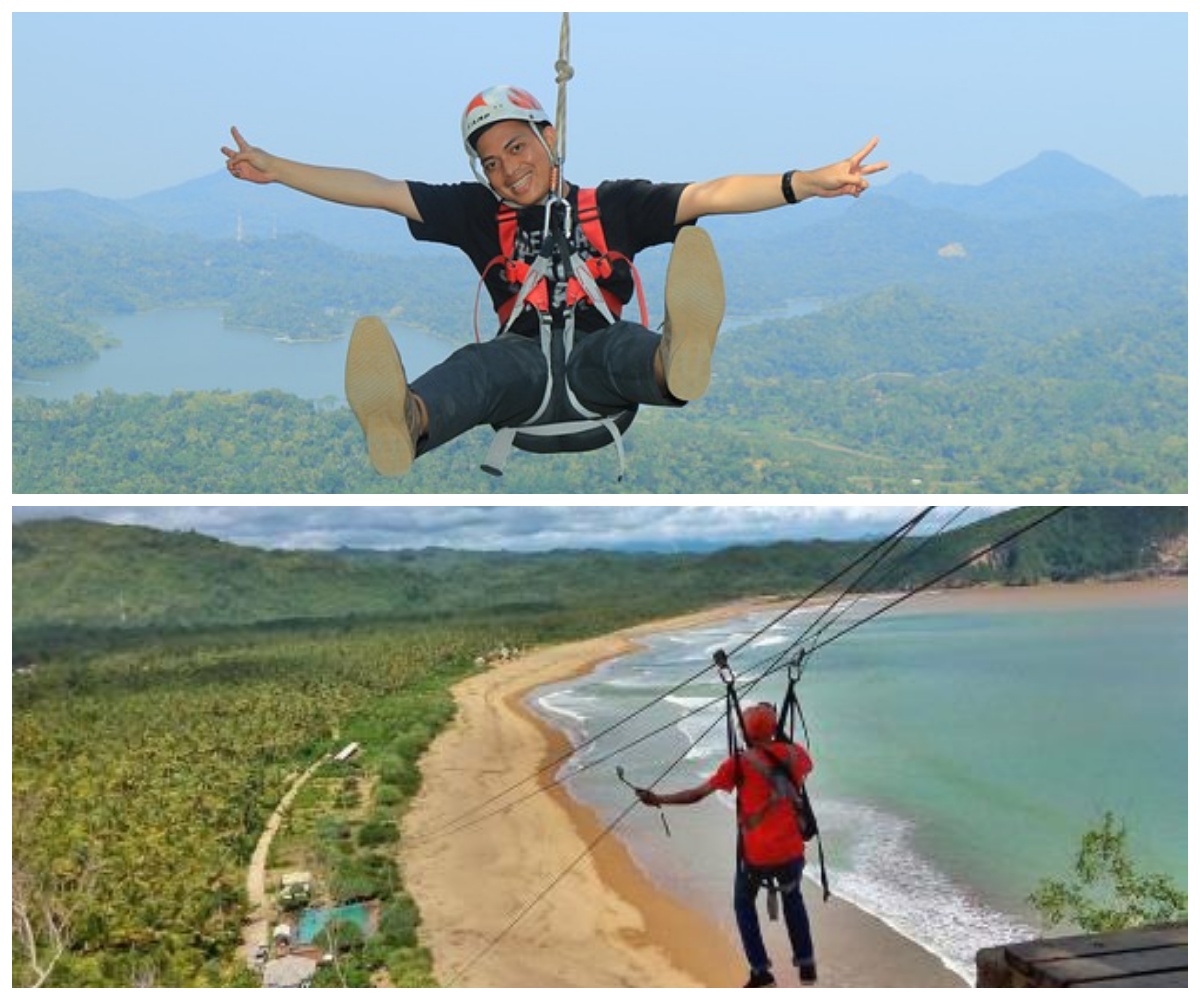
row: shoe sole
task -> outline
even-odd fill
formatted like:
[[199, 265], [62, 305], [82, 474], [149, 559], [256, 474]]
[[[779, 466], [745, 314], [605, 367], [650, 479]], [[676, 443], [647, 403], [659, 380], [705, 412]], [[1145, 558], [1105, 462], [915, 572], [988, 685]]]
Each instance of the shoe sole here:
[[664, 371], [669, 392], [679, 400], [695, 400], [707, 391], [711, 376], [711, 358], [725, 309], [724, 287], [720, 265], [710, 237], [704, 229], [689, 225], [679, 232], [669, 262], [666, 280], [666, 303], [670, 334], [670, 350], [665, 360]]
[[370, 462], [379, 474], [386, 476], [401, 476], [410, 469], [415, 456], [415, 448], [406, 420], [408, 388], [403, 364], [389, 332], [383, 322], [375, 317], [365, 317], [356, 323], [351, 336], [345, 365], [345, 390], [347, 399], [365, 435]]

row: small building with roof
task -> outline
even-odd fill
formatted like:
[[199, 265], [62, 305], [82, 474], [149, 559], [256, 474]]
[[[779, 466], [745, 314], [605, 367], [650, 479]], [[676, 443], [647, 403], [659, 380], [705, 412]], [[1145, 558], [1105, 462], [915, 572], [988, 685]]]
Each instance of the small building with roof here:
[[263, 969], [263, 987], [268, 988], [301, 988], [308, 987], [315, 976], [318, 966], [317, 959], [301, 955], [285, 954], [266, 963]]

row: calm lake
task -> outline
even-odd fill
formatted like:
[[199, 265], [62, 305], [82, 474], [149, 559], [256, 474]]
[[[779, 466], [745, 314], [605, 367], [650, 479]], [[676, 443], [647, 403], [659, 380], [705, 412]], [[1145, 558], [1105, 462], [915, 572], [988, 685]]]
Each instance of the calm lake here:
[[[32, 373], [28, 379], [12, 380], [13, 396], [63, 400], [108, 390], [126, 394], [168, 394], [174, 391], [253, 391], [276, 389], [310, 400], [343, 400], [344, 359], [349, 335], [322, 342], [286, 342], [260, 331], [225, 326], [220, 309], [171, 309], [97, 319], [107, 333], [120, 341], [119, 346], [105, 349], [95, 361]], [[472, 338], [468, 330], [459, 344], [435, 337], [418, 328], [396, 324], [389, 327], [400, 349], [409, 379], [418, 377]], [[817, 310], [818, 304], [804, 299], [776, 312], [755, 316], [731, 317], [724, 327], [727, 331], [772, 317], [801, 315]]]
[[[160, 310], [99, 320], [106, 331], [121, 342], [117, 347], [105, 349], [95, 361], [36, 373], [29, 380], [13, 380], [13, 396], [63, 400], [108, 389], [121, 393], [167, 394], [173, 391], [254, 391], [275, 388], [306, 399], [343, 398], [344, 359], [349, 336], [321, 342], [285, 342], [265, 333], [226, 326], [218, 309]], [[395, 325], [390, 329], [401, 350], [409, 379], [420, 375], [460, 346], [434, 337], [417, 328]]]

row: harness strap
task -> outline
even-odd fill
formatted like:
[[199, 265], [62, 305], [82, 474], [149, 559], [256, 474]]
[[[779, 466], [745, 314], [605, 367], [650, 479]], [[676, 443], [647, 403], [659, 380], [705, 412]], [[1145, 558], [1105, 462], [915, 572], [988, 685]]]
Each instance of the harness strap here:
[[[745, 726], [735, 687], [736, 678], [722, 651], [716, 659], [719, 675], [726, 688], [726, 723], [729, 752], [735, 762], [735, 782], [740, 785], [742, 758], [749, 760], [752, 766], [756, 766], [752, 751], [740, 752], [737, 741], [739, 731], [744, 736]], [[795, 719], [799, 718], [804, 729], [807, 743], [807, 733], [795, 688], [800, 676], [803, 658], [803, 652], [794, 665], [789, 665], [789, 682], [776, 730], [776, 738], [789, 744], [789, 758], [792, 751], [790, 745], [793, 741], [791, 733]], [[827, 902], [831, 895], [821, 834], [818, 827], [814, 837], [817, 844], [823, 900]], [[744, 862], [743, 841], [743, 821], [739, 816], [737, 847], [738, 855]], [[797, 791], [798, 796], [804, 799], [811, 811], [806, 788], [802, 784]], [[771, 804], [770, 800], [760, 812], [764, 813]], [[772, 784], [772, 796], [777, 795]]]
[[[805, 653], [802, 649], [794, 662], [788, 665], [788, 685], [780, 712], [777, 728], [777, 736], [792, 743], [795, 721], [799, 719], [804, 735], [805, 744], [810, 744], [807, 727], [796, 691], [796, 686], [802, 672]], [[827, 902], [831, 894], [819, 825], [815, 821], [815, 813], [812, 809], [806, 786], [801, 786], [798, 793], [814, 822], [816, 831], [813, 837], [817, 844], [823, 894], [823, 899]]]
[[[773, 779], [776, 768], [786, 768], [789, 780], [791, 767], [796, 758], [797, 752], [795, 747], [785, 743], [786, 760], [780, 760], [764, 750], [760, 753], [753, 747], [743, 755], [748, 764], [766, 781], [770, 789], [770, 793], [766, 802], [755, 812], [740, 818], [743, 829], [750, 831], [758, 828], [775, 807], [789, 802], [789, 797], [780, 793]], [[762, 759], [763, 754], [771, 756], [773, 764], [767, 765]]]
[[[621, 428], [617, 422], [618, 416], [605, 417], [588, 409], [577, 398], [564, 377], [559, 380], [566, 397], [572, 408], [582, 419], [547, 423], [541, 422], [552, 401], [556, 383], [553, 350], [555, 329], [548, 313], [541, 313], [539, 325], [540, 344], [546, 361], [548, 374], [541, 403], [531, 418], [522, 425], [498, 428], [481, 468], [490, 475], [501, 476], [519, 436], [551, 437], [583, 433], [600, 427], [607, 431], [617, 449], [619, 466], [618, 481], [623, 480], [626, 470], [626, 461]], [[574, 347], [574, 310], [567, 310], [562, 331], [564, 363]]]
[[[626, 255], [609, 250], [601, 222], [595, 188], [585, 188], [578, 191], [578, 220], [584, 236], [597, 255], [585, 258], [567, 240], [559, 244], [568, 265], [566, 304], [571, 307], [582, 301], [590, 301], [610, 324], [621, 316], [623, 304], [616, 294], [600, 286], [598, 280], [612, 276], [614, 261], [623, 261], [629, 267], [637, 295], [641, 324], [648, 327], [649, 319], [644, 290], [638, 271]], [[500, 252], [483, 269], [477, 289], [475, 311], [475, 336], [479, 342], [479, 303], [487, 275], [495, 268], [502, 268], [506, 282], [519, 286], [519, 291], [496, 308], [504, 330], [508, 330], [527, 303], [542, 313], [550, 308], [549, 283], [550, 261], [539, 264], [543, 256], [549, 257], [545, 242], [541, 254], [531, 263], [516, 258], [517, 212], [511, 206], [500, 204], [497, 217]], [[548, 217], [544, 237], [551, 233]], [[553, 232], [557, 242], [563, 234]], [[570, 209], [569, 203], [564, 201], [568, 213]]]
[[517, 435], [554, 436], [585, 432], [594, 429], [599, 425], [609, 432], [618, 453], [619, 471], [619, 480], [625, 476], [626, 462], [622, 434], [614, 419], [609, 417], [598, 417], [591, 419], [521, 427], [522, 428], [507, 427], [497, 430], [482, 466], [483, 471], [496, 476], [501, 476], [513, 449]]
[[[566, 378], [565, 365], [575, 347], [575, 307], [582, 301], [590, 302], [611, 325], [620, 315], [623, 304], [617, 294], [601, 287], [598, 281], [613, 274], [613, 260], [625, 260], [634, 279], [643, 325], [649, 324], [644, 293], [636, 268], [624, 255], [609, 251], [600, 216], [596, 189], [579, 189], [576, 196], [578, 225], [595, 256], [585, 257], [574, 244], [573, 205], [563, 196], [547, 200], [541, 246], [531, 262], [517, 258], [518, 211], [502, 202], [496, 211], [500, 253], [482, 269], [476, 293], [474, 313], [475, 339], [480, 342], [479, 316], [482, 291], [493, 268], [502, 268], [506, 283], [519, 286], [517, 292], [496, 309], [502, 325], [500, 335], [507, 334], [528, 305], [537, 313], [540, 345], [547, 365], [547, 380], [541, 402], [532, 417], [519, 427], [499, 428], [482, 466], [484, 472], [501, 477], [513, 447], [523, 447], [522, 437], [571, 437], [603, 428], [618, 449], [618, 481], [623, 481], [627, 467], [622, 435], [636, 413], [636, 405], [612, 417], [603, 417], [582, 405]], [[566, 274], [561, 329], [555, 328], [551, 291], [555, 277], [555, 253]], [[581, 420], [560, 420], [551, 424], [544, 422], [557, 394]], [[556, 364], [556, 338], [561, 335], [561, 361]], [[581, 451], [600, 446], [587, 441]]]

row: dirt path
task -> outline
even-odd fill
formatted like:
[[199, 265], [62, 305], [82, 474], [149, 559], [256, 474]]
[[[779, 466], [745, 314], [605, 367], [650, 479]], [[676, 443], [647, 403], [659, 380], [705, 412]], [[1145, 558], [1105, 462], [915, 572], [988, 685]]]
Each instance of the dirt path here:
[[247, 920], [242, 929], [243, 953], [248, 966], [255, 967], [255, 953], [259, 945], [269, 944], [271, 909], [268, 904], [266, 889], [266, 875], [267, 861], [272, 841], [280, 826], [285, 812], [299, 791], [321, 765], [330, 759], [328, 754], [319, 759], [295, 780], [283, 796], [269, 819], [256, 847], [247, 871], [246, 884], [249, 912]]

